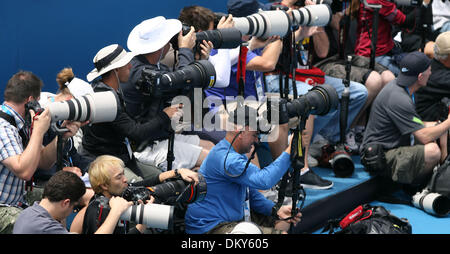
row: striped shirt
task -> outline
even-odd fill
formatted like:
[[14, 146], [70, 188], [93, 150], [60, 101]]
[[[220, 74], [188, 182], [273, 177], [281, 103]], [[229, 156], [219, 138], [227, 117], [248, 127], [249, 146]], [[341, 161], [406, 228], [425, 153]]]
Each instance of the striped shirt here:
[[3, 103], [0, 110], [14, 117], [16, 122], [17, 128], [4, 119], [0, 118], [0, 205], [9, 205], [16, 206], [24, 202], [25, 181], [17, 176], [3, 164], [1, 162], [10, 157], [22, 154], [23, 150], [22, 139], [19, 134], [19, 130], [25, 127], [25, 121], [19, 114], [10, 107], [4, 103]]

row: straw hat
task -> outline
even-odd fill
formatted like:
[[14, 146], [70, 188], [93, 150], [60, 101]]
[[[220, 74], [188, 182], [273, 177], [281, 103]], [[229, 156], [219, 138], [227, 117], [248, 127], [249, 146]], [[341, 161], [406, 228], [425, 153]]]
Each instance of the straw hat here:
[[125, 51], [121, 46], [117, 44], [113, 44], [105, 47], [100, 50], [96, 55], [93, 60], [95, 68], [87, 75], [87, 80], [90, 82], [96, 78], [114, 69], [122, 67], [129, 63], [135, 55], [134, 53]]

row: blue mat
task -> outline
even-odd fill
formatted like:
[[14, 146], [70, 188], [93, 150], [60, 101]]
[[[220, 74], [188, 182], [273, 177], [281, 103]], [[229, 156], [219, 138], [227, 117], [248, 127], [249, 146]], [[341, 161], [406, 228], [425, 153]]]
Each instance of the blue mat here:
[[[450, 215], [445, 217], [436, 217], [410, 205], [402, 204], [394, 204], [377, 201], [372, 201], [371, 205], [383, 206], [396, 216], [403, 218], [407, 218], [412, 226], [412, 234], [450, 234]], [[360, 156], [351, 156], [355, 164], [355, 172], [350, 178], [341, 178], [335, 177], [333, 171], [330, 169], [317, 167], [313, 168], [314, 172], [326, 179], [333, 181], [334, 185], [330, 190], [319, 190], [305, 189], [306, 192], [305, 207], [314, 203], [315, 202], [333, 195], [340, 193], [371, 179], [371, 177], [364, 169], [360, 162]], [[319, 235], [322, 229], [312, 232]]]
[[409, 205], [384, 203], [386, 202], [375, 201], [370, 203], [372, 205], [383, 206], [396, 216], [402, 218], [407, 218], [412, 227], [412, 234], [450, 234], [450, 216], [442, 217], [442, 218], [431, 215], [419, 209]]
[[327, 197], [341, 192], [347, 190], [368, 180], [372, 178], [364, 169], [360, 162], [360, 156], [352, 156], [352, 159], [355, 165], [355, 170], [352, 176], [347, 178], [340, 178], [335, 176], [333, 170], [328, 168], [314, 167], [311, 169], [317, 174], [323, 178], [329, 180], [333, 182], [333, 187], [327, 190], [321, 190], [305, 189], [306, 192], [305, 207], [317, 201]]

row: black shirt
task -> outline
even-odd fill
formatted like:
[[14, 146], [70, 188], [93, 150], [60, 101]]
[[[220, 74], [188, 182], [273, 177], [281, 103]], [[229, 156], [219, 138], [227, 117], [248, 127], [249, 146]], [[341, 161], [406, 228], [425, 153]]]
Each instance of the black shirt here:
[[434, 59], [433, 59], [431, 63], [431, 70], [432, 72], [426, 86], [421, 88], [415, 93], [416, 99], [416, 109], [418, 113], [423, 119], [425, 121], [432, 121], [443, 120], [447, 119], [448, 113], [448, 105], [440, 100], [446, 98], [450, 98], [450, 68], [445, 67], [442, 63]]
[[[82, 142], [83, 152], [86, 152], [92, 156], [98, 156], [106, 154], [116, 156], [123, 160], [126, 165], [132, 160], [134, 160], [134, 157], [130, 158], [127, 146], [125, 143], [125, 137], [138, 144], [145, 140], [157, 140], [168, 135], [168, 131], [170, 127], [170, 118], [162, 111], [157, 112], [155, 116], [144, 123], [140, 123], [136, 121], [125, 112], [122, 104], [121, 108], [116, 119], [112, 122], [96, 123], [85, 127]], [[93, 83], [94, 92], [108, 91], [112, 91], [116, 93], [119, 99], [121, 99], [121, 95], [117, 93], [114, 89], [105, 84], [100, 81]]]

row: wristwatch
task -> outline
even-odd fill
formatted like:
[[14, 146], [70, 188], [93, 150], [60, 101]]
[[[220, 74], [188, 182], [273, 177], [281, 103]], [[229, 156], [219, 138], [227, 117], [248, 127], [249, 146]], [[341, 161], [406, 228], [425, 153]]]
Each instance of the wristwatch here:
[[175, 176], [175, 177], [179, 177], [180, 175], [179, 171], [178, 173], [178, 168], [174, 170]]

